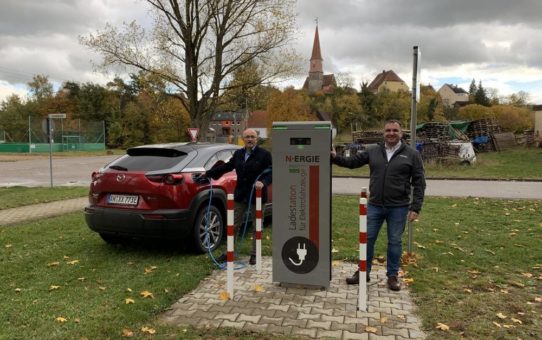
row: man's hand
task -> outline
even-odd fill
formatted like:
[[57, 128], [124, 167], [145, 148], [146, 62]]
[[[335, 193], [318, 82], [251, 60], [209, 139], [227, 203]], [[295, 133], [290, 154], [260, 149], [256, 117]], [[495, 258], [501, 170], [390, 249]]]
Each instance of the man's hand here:
[[264, 186], [263, 182], [259, 181], [256, 181], [255, 184], [255, 188], [258, 189], [262, 189]]
[[408, 214], [408, 221], [411, 222], [412, 222], [417, 219], [418, 215], [419, 214], [413, 211], [409, 211]]
[[331, 159], [333, 160], [336, 156], [336, 151], [333, 145], [330, 154], [331, 152]]

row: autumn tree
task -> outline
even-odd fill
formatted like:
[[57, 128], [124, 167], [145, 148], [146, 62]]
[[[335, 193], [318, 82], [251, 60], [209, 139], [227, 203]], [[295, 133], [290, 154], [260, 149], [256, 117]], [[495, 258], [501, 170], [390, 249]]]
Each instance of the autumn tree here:
[[441, 99], [439, 95], [432, 86], [426, 86], [420, 85], [420, 99], [417, 105], [417, 117], [419, 122], [438, 121], [445, 121], [446, 119], [444, 116], [444, 108]]
[[297, 59], [288, 47], [295, 29], [295, 21], [294, 0], [184, 0], [146, 0], [154, 16], [154, 25], [150, 33], [135, 22], [124, 26], [122, 30], [108, 24], [103, 31], [81, 38], [81, 42], [88, 47], [101, 53], [104, 57], [103, 66], [122, 65], [154, 74], [165, 80], [169, 86], [177, 89], [171, 93], [177, 97], [189, 113], [193, 127], [207, 128], [209, 115], [217, 104], [222, 91], [227, 90], [229, 82], [235, 72], [248, 63], [252, 62], [256, 64], [261, 72], [261, 82], [265, 82], [297, 72], [297, 63], [291, 62]]
[[273, 121], [307, 121], [314, 120], [314, 116], [311, 113], [311, 109], [307, 102], [307, 101], [302, 92], [294, 89], [293, 87], [289, 87], [282, 92], [276, 92], [272, 94], [267, 107], [267, 119], [268, 129], [271, 129]]
[[494, 118], [494, 115], [491, 109], [485, 106], [477, 104], [472, 104], [459, 108], [458, 119], [469, 120], [477, 120], [485, 118]]

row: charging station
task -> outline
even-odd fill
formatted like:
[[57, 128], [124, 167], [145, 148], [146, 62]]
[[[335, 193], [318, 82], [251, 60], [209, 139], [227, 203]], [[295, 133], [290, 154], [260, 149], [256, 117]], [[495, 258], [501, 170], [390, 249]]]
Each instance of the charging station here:
[[332, 123], [327, 121], [309, 122], [273, 122], [272, 128], [273, 184], [273, 225], [272, 234], [273, 268], [272, 278], [274, 282], [297, 284], [311, 286], [329, 287], [331, 279], [331, 170], [330, 154], [332, 133]]

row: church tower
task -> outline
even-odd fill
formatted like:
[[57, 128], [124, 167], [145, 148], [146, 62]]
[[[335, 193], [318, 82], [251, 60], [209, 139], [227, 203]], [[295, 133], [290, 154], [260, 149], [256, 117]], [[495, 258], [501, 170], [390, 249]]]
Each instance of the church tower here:
[[323, 73], [323, 60], [321, 54], [318, 29], [318, 24], [316, 27], [311, 58], [310, 61], [310, 65], [308, 81], [308, 90], [312, 93], [322, 90], [324, 74]]

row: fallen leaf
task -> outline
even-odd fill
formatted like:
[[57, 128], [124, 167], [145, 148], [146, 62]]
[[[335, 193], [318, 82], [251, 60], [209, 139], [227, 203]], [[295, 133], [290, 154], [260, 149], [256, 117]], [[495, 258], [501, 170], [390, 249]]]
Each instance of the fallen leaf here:
[[333, 267], [337, 267], [341, 265], [341, 261], [333, 261], [332, 264]]
[[502, 328], [502, 325], [496, 322], [493, 322], [493, 324], [499, 328]]
[[380, 319], [380, 323], [383, 324], [387, 322], [388, 318], [386, 316], [382, 316]]
[[514, 328], [514, 326], [513, 325], [503, 324], [503, 327], [507, 329]]
[[54, 261], [56, 262], [52, 262], [47, 265], [50, 267], [55, 266], [59, 266], [60, 262]]
[[56, 290], [60, 288], [60, 286], [58, 285], [51, 285], [49, 288], [50, 292], [52, 290]]
[[70, 265], [74, 265], [80, 262], [79, 261], [79, 260], [73, 260], [66, 263]]
[[131, 298], [126, 298], [125, 300], [125, 304], [134, 304], [135, 302], [135, 300]]
[[378, 330], [376, 327], [367, 326], [365, 329], [365, 331], [369, 333], [373, 333], [376, 334]]
[[472, 290], [470, 289], [464, 288], [463, 291], [470, 294], [471, 292], [472, 294]]
[[107, 290], [105, 289], [107, 288], [103, 286], [99, 286], [98, 288], [103, 291]]
[[128, 329], [123, 329], [122, 333], [122, 337], [132, 337], [134, 335], [133, 331], [132, 331]]
[[497, 317], [501, 319], [505, 319], [508, 317], [505, 315], [501, 312], [500, 312], [496, 314]]
[[414, 282], [414, 279], [412, 278], [404, 278], [403, 280], [405, 284], [409, 285], [410, 284]]
[[6, 243], [5, 248], [10, 248], [13, 246], [11, 244], [7, 244]]
[[16, 288], [15, 291], [16, 293], [20, 293], [21, 291], [21, 289], [20, 288]]
[[468, 273], [476, 275], [481, 273], [480, 272], [476, 270], [472, 269], [474, 270], [467, 270]]
[[223, 301], [229, 300], [229, 293], [225, 291], [222, 291], [219, 295], [219, 299]]
[[439, 272], [439, 268], [437, 267], [432, 267], [431, 269], [438, 273]]
[[82, 281], [80, 282], [85, 281], [85, 277], [82, 277], [78, 278], [78, 281]]
[[150, 334], [152, 335], [156, 333], [156, 330], [152, 328], [145, 326], [141, 328], [141, 331], [144, 333]]
[[144, 270], [144, 274], [152, 273], [156, 268], [157, 270], [157, 267], [156, 266], [152, 266], [150, 267], [146, 267]]
[[442, 330], [443, 331], [447, 331], [449, 330], [449, 326], [445, 324], [441, 323], [437, 323], [436, 329]]
[[132, 292], [132, 289], [130, 288], [125, 289], [129, 292]]
[[453, 208], [457, 207], [457, 204], [453, 204], [452, 207], [455, 207]]
[[145, 291], [140, 292], [140, 295], [144, 298], [149, 298], [147, 297], [154, 298], [153, 293], [150, 292], [145, 290]]
[[531, 273], [525, 272], [527, 273], [522, 273], [522, 276], [529, 278], [533, 277], [533, 274]]
[[519, 324], [522, 324], [522, 321], [518, 319], [512, 317], [511, 320], [512, 321]]
[[535, 300], [537, 302], [542, 302], [542, 297], [535, 297], [534, 301]]
[[519, 282], [514, 281], [510, 281], [509, 283], [514, 286], [520, 288], [524, 288], [525, 286], [525, 285]]
[[340, 251], [334, 248], [332, 248], [332, 253], [337, 253]]
[[68, 319], [61, 316], [59, 316], [55, 318], [55, 321], [62, 323], [67, 322], [68, 320]]
[[71, 257], [64, 255], [63, 258], [65, 260], [69, 259]]
[[397, 315], [397, 319], [398, 318], [402, 320], [406, 320], [406, 316], [404, 315]]
[[254, 290], [257, 292], [262, 292], [266, 290], [259, 284], [255, 284], [255, 286]]

